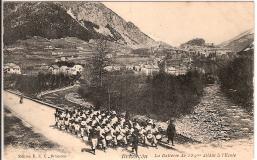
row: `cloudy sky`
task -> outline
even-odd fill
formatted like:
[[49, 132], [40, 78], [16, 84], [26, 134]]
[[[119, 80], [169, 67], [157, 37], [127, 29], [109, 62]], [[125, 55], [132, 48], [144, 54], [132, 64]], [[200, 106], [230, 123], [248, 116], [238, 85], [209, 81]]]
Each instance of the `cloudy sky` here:
[[172, 45], [177, 46], [182, 43], [196, 37], [203, 38], [208, 42], [212, 42], [217, 44], [227, 40], [245, 31], [254, 27], [254, 10], [252, 2], [102, 2], [108, 7], [125, 19], [127, 21], [131, 21], [141, 29], [145, 33], [156, 40], [160, 40], [168, 43]]

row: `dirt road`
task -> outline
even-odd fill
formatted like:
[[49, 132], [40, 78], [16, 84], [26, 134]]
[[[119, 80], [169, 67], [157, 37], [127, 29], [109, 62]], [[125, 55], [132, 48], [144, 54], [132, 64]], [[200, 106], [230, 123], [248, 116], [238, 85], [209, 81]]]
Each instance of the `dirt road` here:
[[135, 159], [160, 160], [171, 159], [175, 160], [192, 159], [202, 159], [207, 160], [211, 159], [216, 160], [218, 156], [222, 159], [230, 160], [253, 159], [253, 139], [247, 139], [233, 140], [221, 143], [215, 142], [208, 144], [179, 144], [172, 148], [160, 146], [158, 149], [149, 147], [139, 147], [139, 157], [137, 157], [130, 152], [130, 148], [126, 149], [122, 148], [113, 149], [109, 149], [105, 152], [98, 150], [97, 149], [96, 156], [88, 152], [81, 152], [82, 148], [90, 149], [90, 146], [86, 144], [81, 140], [72, 135], [66, 133], [58, 130], [53, 127], [54, 121], [54, 109], [37, 103], [31, 100], [25, 99], [23, 104], [19, 104], [19, 97], [13, 94], [4, 91], [3, 100], [4, 98], [4, 104], [7, 108], [25, 122], [32, 126], [34, 132], [40, 133], [53, 142], [56, 143], [64, 148], [65, 152], [39, 150], [19, 148], [12, 147], [10, 146], [5, 148], [5, 159], [9, 160], [24, 159], [52, 159], [50, 160], [59, 159], [71, 160], [80, 159], [99, 159], [106, 160]]

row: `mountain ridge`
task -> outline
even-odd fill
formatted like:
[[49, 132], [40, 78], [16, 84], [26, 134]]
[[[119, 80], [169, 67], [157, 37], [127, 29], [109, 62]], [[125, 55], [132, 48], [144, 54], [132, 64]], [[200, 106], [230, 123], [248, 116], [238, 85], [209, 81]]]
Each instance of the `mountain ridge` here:
[[63, 38], [69, 36], [74, 36], [86, 41], [103, 37], [111, 41], [116, 41], [119, 43], [133, 47], [140, 47], [152, 45], [157, 42], [144, 33], [135, 25], [131, 22], [127, 22], [121, 17], [103, 4], [98, 2], [56, 2], [4, 2], [4, 39], [5, 43], [12, 43], [19, 39], [26, 39], [26, 36], [41, 36], [47, 38]]
[[249, 46], [249, 45], [253, 43], [254, 39], [254, 29], [249, 29], [237, 35], [229, 40], [223, 42], [218, 45], [220, 47], [226, 48], [230, 49], [235, 52], [239, 52], [243, 50]]

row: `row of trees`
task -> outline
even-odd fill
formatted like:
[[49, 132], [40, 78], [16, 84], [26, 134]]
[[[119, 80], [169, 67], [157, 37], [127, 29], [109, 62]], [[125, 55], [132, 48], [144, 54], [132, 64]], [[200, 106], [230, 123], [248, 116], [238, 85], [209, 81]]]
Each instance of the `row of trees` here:
[[28, 75], [6, 75], [4, 78], [5, 88], [7, 88], [16, 89], [25, 94], [32, 96], [34, 96], [39, 93], [43, 91], [53, 89], [60, 88], [62, 87], [71, 85], [75, 83], [79, 78], [78, 76], [69, 76], [62, 74], [55, 75], [47, 73], [40, 73], [36, 76]]
[[190, 71], [185, 75], [177, 76], [169, 75], [165, 73], [160, 73], [152, 77], [147, 77], [142, 75], [138, 75], [125, 73], [118, 73], [114, 75], [110, 75], [106, 74], [103, 81], [102, 86], [91, 86], [83, 83], [79, 90], [79, 94], [83, 97], [99, 106], [103, 109], [114, 109], [118, 111], [128, 111], [132, 113], [139, 114], [145, 114], [153, 118], [165, 120], [169, 119], [171, 117], [177, 117], [183, 114], [186, 114], [191, 112], [194, 105], [199, 102], [199, 97], [202, 95], [204, 82], [203, 83], [202, 75], [195, 71]]

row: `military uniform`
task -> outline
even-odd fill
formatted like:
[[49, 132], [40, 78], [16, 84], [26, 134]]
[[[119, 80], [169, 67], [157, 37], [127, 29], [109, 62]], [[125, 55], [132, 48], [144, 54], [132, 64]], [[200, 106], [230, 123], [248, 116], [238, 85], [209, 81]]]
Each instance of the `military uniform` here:
[[168, 144], [170, 140], [171, 141], [173, 146], [174, 144], [174, 137], [176, 133], [175, 124], [171, 122], [168, 126], [167, 130]]

